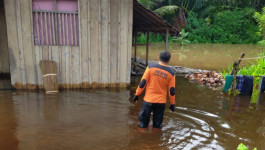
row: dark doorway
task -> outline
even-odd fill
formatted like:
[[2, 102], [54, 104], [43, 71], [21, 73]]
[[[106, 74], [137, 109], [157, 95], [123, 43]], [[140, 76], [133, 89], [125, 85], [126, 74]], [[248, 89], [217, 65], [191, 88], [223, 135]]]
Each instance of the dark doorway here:
[[8, 46], [7, 35], [6, 20], [5, 16], [4, 1], [2, 0], [0, 0], [0, 89], [10, 89], [11, 87], [10, 71], [9, 62]]

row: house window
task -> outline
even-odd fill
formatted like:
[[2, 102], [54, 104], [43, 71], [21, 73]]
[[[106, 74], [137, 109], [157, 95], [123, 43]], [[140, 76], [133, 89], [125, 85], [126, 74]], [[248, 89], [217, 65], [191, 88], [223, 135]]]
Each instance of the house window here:
[[79, 35], [78, 8], [78, 4], [77, 0], [32, 0], [33, 19], [34, 33], [34, 45], [44, 45], [65, 46], [79, 46]]

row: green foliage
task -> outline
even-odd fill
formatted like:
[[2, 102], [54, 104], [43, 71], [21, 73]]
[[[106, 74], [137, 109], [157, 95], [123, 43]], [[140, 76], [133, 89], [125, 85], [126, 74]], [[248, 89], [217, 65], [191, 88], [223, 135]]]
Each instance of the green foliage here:
[[209, 36], [202, 35], [208, 32], [208, 25], [202, 18], [198, 18], [198, 15], [196, 13], [192, 12], [190, 12], [189, 14], [188, 12], [188, 16], [187, 20], [188, 24], [186, 28], [186, 30], [190, 33], [188, 37], [188, 39], [194, 43], [211, 43], [211, 40]]
[[233, 68], [232, 65], [229, 65], [227, 69], [223, 69], [223, 71], [221, 73], [222, 77], [225, 78], [227, 74], [228, 76], [232, 71]]
[[174, 5], [170, 5], [168, 6], [164, 6], [159, 8], [155, 10], [155, 14], [156, 12], [159, 16], [164, 17], [166, 15], [175, 15], [177, 11], [179, 8], [178, 6]]
[[174, 5], [178, 6], [182, 8], [187, 12], [188, 12], [193, 9], [198, 5], [196, 4], [202, 4], [202, 1], [204, 0], [157, 0], [155, 8], [156, 9], [162, 6], [173, 5]]
[[188, 15], [188, 25], [186, 29], [190, 32], [188, 39], [195, 43], [199, 42], [200, 43], [218, 43], [235, 44], [252, 43], [256, 43], [262, 38], [255, 33], [259, 31], [257, 26], [252, 18], [252, 14], [253, 14], [255, 10], [250, 8], [245, 8], [243, 9], [234, 10], [232, 11], [228, 10], [221, 12], [217, 13], [211, 20], [210, 24], [208, 19], [206, 22], [204, 19], [198, 17], [197, 13], [191, 12]]
[[[258, 59], [256, 63], [257, 64], [251, 63], [251, 64], [244, 67], [239, 70], [238, 74], [243, 75], [259, 76], [264, 76], [265, 74], [265, 61], [262, 59]], [[259, 82], [259, 78], [255, 78], [254, 83], [254, 84], [258, 84]]]
[[[165, 41], [165, 35], [160, 34], [150, 33], [149, 42], [152, 43], [157, 43]], [[143, 33], [141, 34], [140, 35], [137, 39], [137, 43], [140, 44], [144, 44], [146, 43], [147, 35]]]
[[175, 5], [170, 5], [166, 6], [163, 6], [155, 10], [154, 12], [166, 20], [167, 22], [172, 23], [173, 23], [173, 19], [177, 14], [179, 7]]
[[[247, 148], [243, 143], [240, 143], [237, 148], [237, 150], [249, 150], [248, 146]], [[257, 148], [252, 149], [255, 150], [257, 150]]]
[[261, 35], [264, 33], [265, 29], [265, 7], [263, 8], [261, 13], [257, 12], [254, 13], [254, 17], [257, 22], [258, 22], [259, 30], [258, 34]]
[[189, 44], [191, 42], [187, 39], [186, 39], [189, 33], [190, 32], [185, 32], [185, 31], [183, 28], [181, 31], [181, 36], [180, 37], [176, 37], [173, 39], [172, 40], [182, 46], [186, 44]]
[[237, 150], [250, 150], [242, 143], [240, 143], [237, 148]]
[[[214, 43], [237, 44], [241, 44], [256, 43], [262, 39], [262, 34], [264, 33], [265, 25], [265, 7], [261, 13], [253, 13], [256, 11], [261, 9], [261, 6], [264, 6], [265, 1], [237, 0], [170, 0], [138, 0], [141, 4], [150, 9], [154, 11], [168, 22], [173, 24], [173, 18], [179, 15], [178, 12], [179, 8], [183, 8], [186, 12], [188, 16], [187, 19], [188, 25], [185, 29], [189, 32], [189, 36], [185, 38], [194, 43]], [[164, 41], [163, 35], [158, 36], [150, 35], [150, 38], [154, 38], [150, 42], [156, 41], [160, 42]], [[145, 43], [146, 40], [142, 34], [140, 38], [140, 43]], [[172, 40], [169, 42], [174, 43], [174, 37], [171, 37]], [[258, 23], [258, 26], [255, 21], [255, 19]]]
[[149, 9], [152, 9], [156, 3], [154, 2], [156, 1], [150, 0], [138, 0], [138, 2], [144, 6]]
[[[258, 59], [257, 59], [255, 63], [249, 62], [249, 64], [243, 67], [238, 71], [238, 75], [242, 75], [259, 76], [264, 76], [265, 74], [265, 60], [262, 58]], [[232, 69], [232, 68], [230, 65], [227, 70], [223, 70], [222, 75], [224, 77], [229, 74], [231, 73]], [[254, 83], [255, 84], [259, 84], [259, 80], [260, 80], [259, 78], [255, 78]]]
[[264, 48], [265, 48], [265, 40], [261, 40], [263, 41], [259, 41], [258, 44], [259, 45]]

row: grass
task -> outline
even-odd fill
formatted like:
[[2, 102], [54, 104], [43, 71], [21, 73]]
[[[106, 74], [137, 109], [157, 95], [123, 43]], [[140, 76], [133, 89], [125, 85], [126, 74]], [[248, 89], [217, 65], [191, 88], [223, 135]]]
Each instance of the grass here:
[[[255, 63], [251, 62], [249, 62], [249, 64], [243, 67], [238, 71], [238, 75], [242, 75], [257, 76], [264, 76], [265, 74], [265, 60], [262, 58], [258, 59], [257, 59]], [[221, 73], [224, 78], [225, 78], [225, 76], [230, 74], [232, 70], [232, 66], [229, 66], [227, 70], [224, 69], [222, 73]], [[258, 84], [259, 82], [259, 78], [255, 78], [255, 84]]]
[[[254, 87], [260, 87], [258, 86], [260, 83], [260, 77], [257, 76], [264, 76], [265, 74], [265, 59], [263, 58], [259, 58], [261, 59], [257, 59], [255, 63], [251, 62], [249, 62], [249, 64], [243, 67], [238, 71], [238, 75], [245, 75], [254, 76], [254, 85], [253, 92], [251, 100], [250, 104], [251, 103], [256, 103], [258, 96], [259, 91]], [[224, 69], [222, 73], [221, 73], [224, 78], [225, 78], [225, 76], [230, 74], [232, 70], [232, 66], [229, 66], [227, 70]]]

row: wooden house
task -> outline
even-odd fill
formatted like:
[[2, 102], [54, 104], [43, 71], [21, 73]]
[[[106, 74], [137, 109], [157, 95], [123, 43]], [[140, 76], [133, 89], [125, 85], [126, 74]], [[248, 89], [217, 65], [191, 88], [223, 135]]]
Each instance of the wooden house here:
[[1, 5], [0, 14], [0, 25], [1, 29], [0, 40], [0, 73], [10, 73], [12, 86], [17, 89], [36, 89], [43, 88], [43, 78], [41, 73], [39, 64], [40, 60], [53, 60], [57, 62], [59, 87], [63, 88], [80, 88], [103, 87], [125, 87], [130, 83], [131, 65], [131, 53], [132, 49], [133, 33], [140, 32], [148, 32], [170, 33], [174, 34], [178, 32], [170, 25], [165, 22], [151, 11], [146, 9], [135, 0], [0, 0]]

